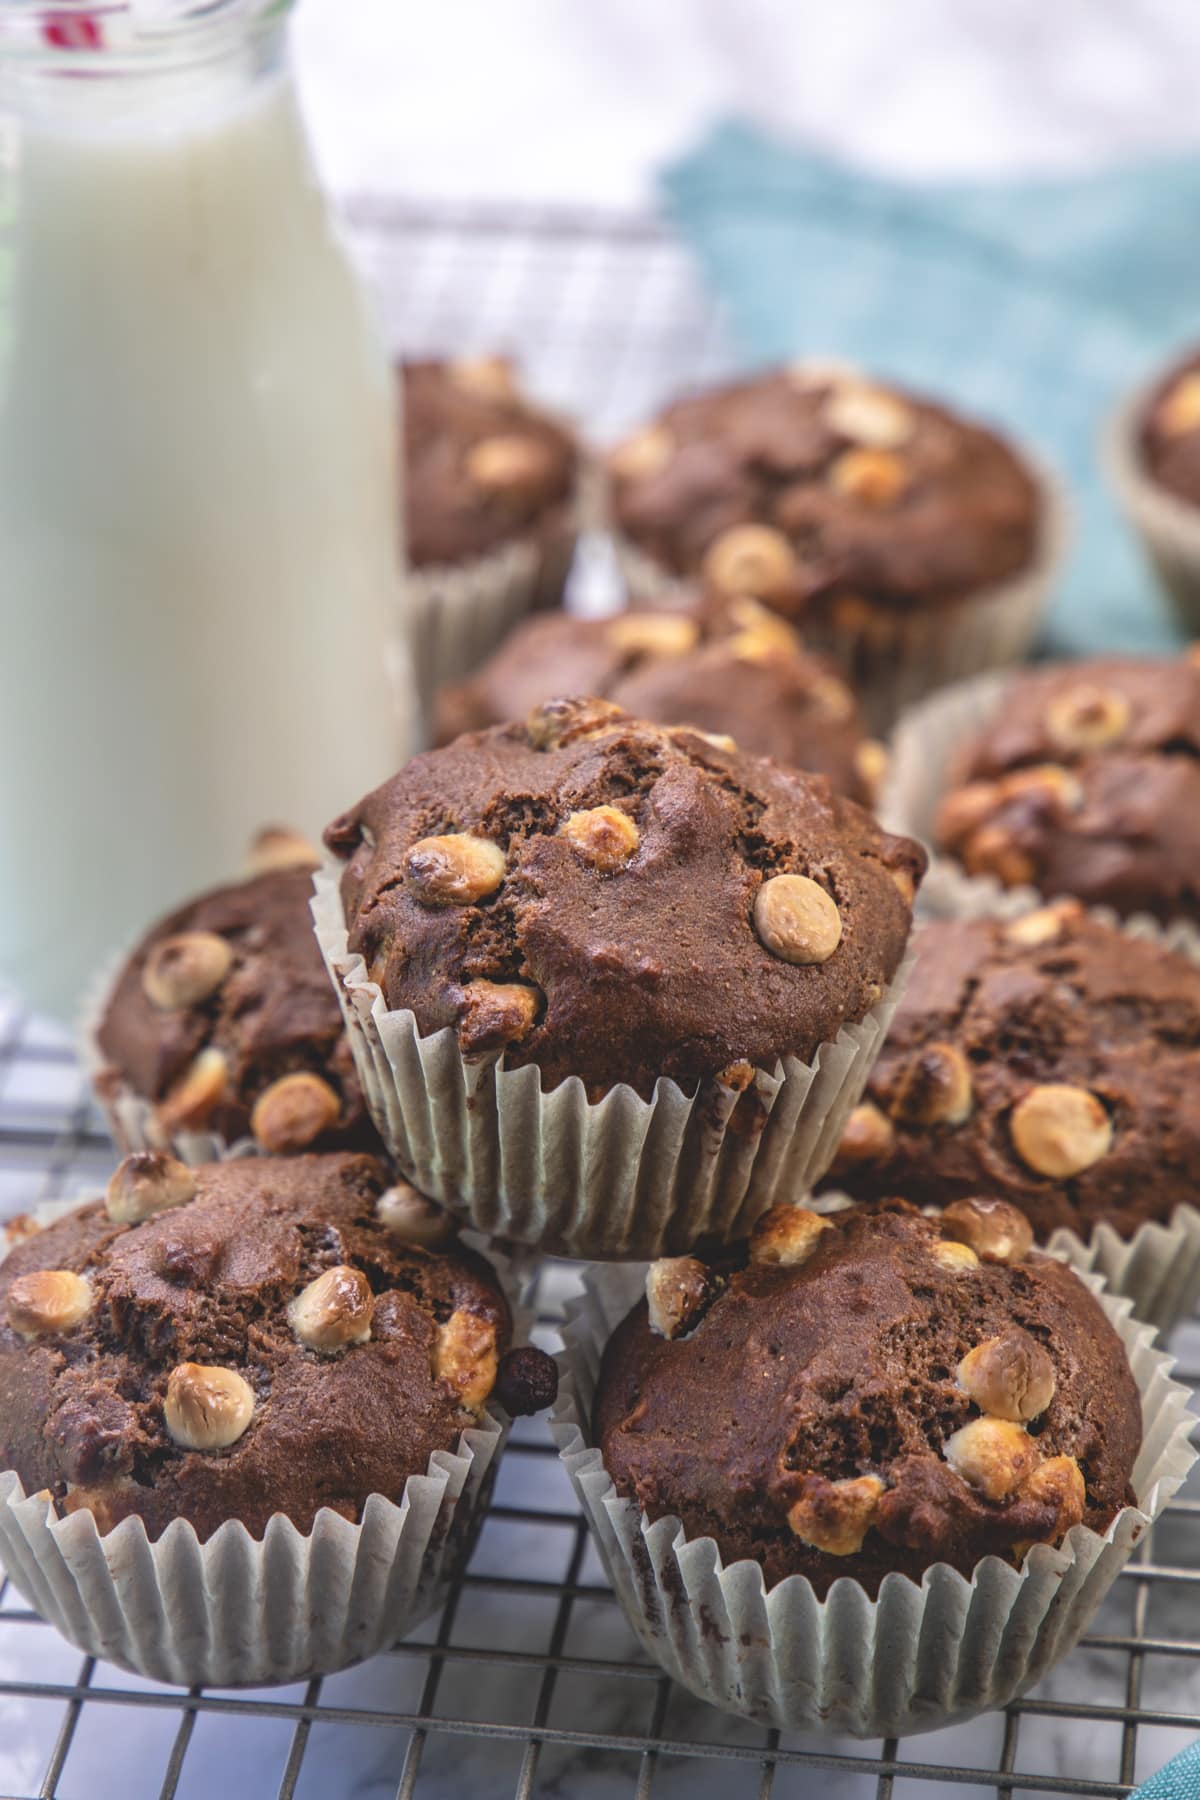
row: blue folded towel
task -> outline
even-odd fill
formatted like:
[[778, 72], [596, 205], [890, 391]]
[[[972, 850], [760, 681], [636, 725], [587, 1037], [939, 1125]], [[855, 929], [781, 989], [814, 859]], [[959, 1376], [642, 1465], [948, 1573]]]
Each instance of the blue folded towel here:
[[922, 185], [880, 180], [784, 145], [747, 126], [729, 122], [663, 175], [666, 207], [728, 311], [734, 335], [749, 364], [805, 353], [843, 355], [878, 373], [946, 396], [1026, 440], [1069, 483], [1076, 509], [1074, 550], [1047, 622], [1044, 647], [1055, 654], [1170, 648], [1178, 634], [1104, 484], [1096, 459], [1098, 429], [1114, 402], [1200, 334], [1200, 159], [1178, 159], [1066, 180]]
[[1200, 1744], [1195, 1742], [1155, 1773], [1130, 1796], [1130, 1800], [1197, 1800], [1200, 1795]]

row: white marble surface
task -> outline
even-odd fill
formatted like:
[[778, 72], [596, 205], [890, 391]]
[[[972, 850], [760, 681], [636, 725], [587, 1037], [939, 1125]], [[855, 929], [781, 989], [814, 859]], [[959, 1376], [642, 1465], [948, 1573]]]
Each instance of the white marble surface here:
[[338, 188], [428, 196], [644, 204], [653, 194], [653, 170], [696, 138], [713, 118], [736, 112], [823, 150], [893, 172], [922, 175], [1071, 169], [1200, 143], [1200, 112], [1194, 104], [1194, 73], [1200, 49], [1200, 8], [1179, 0], [943, 0], [840, 0], [834, 6], [800, 6], [789, 0], [609, 0], [600, 8], [568, 0], [462, 0], [420, 9], [380, 0], [301, 0], [295, 33], [304, 92], [323, 165]]

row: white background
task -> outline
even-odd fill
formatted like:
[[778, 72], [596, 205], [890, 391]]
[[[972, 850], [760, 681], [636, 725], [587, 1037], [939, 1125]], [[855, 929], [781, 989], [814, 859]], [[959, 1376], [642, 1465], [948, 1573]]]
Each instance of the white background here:
[[1200, 62], [1200, 6], [1193, 0], [797, 0], [433, 0], [301, 0], [294, 33], [304, 98], [325, 178], [341, 191], [366, 189], [426, 198], [557, 200], [630, 206], [652, 198], [654, 168], [698, 139], [708, 121], [731, 112], [748, 116], [818, 147], [897, 173], [940, 174], [1080, 169], [1126, 156], [1200, 143], [1195, 75]]

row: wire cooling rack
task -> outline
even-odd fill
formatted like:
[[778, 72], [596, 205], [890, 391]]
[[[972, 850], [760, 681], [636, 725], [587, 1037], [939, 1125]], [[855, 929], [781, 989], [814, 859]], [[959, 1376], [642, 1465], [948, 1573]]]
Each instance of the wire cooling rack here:
[[[80, 1655], [28, 1610], [11, 1587], [0, 1588], [0, 1800], [274, 1800], [533, 1800], [534, 1795], [576, 1800], [792, 1800], [1031, 1794], [1122, 1795], [1200, 1733], [1200, 1482], [1191, 1488], [1140, 1546], [1079, 1649], [1015, 1707], [923, 1738], [867, 1743], [779, 1735], [713, 1711], [674, 1686], [646, 1661], [610, 1593], [543, 1421], [520, 1421], [502, 1464], [489, 1514], [467, 1573], [441, 1613], [394, 1650], [340, 1675], [281, 1689], [189, 1692], [157, 1686]], [[646, 220], [416, 210], [362, 198], [350, 209], [356, 247], [383, 296], [387, 329], [395, 346], [415, 350], [511, 348], [521, 356], [535, 389], [609, 438], [674, 386], [719, 374], [732, 360], [718, 314], [698, 289], [682, 252]], [[0, 1217], [27, 1210], [46, 1196], [98, 1188], [114, 1161], [67, 1040], [0, 999]], [[549, 1349], [574, 1278], [569, 1265], [547, 1263], [538, 1284], [539, 1340]], [[1178, 1334], [1182, 1367], [1200, 1373], [1200, 1328]]]

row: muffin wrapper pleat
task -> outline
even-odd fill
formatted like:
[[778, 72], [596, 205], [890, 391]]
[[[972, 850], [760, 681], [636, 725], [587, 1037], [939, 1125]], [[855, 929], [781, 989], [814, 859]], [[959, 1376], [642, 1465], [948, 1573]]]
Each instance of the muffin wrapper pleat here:
[[1101, 438], [1100, 455], [1108, 482], [1165, 591], [1174, 604], [1181, 626], [1192, 635], [1200, 634], [1200, 507], [1191, 505], [1156, 482], [1143, 467], [1138, 446], [1138, 427], [1148, 395], [1140, 391], [1126, 400], [1107, 423]]
[[1169, 1378], [1170, 1360], [1151, 1346], [1152, 1333], [1128, 1317], [1128, 1303], [1105, 1294], [1098, 1279], [1087, 1277], [1122, 1339], [1142, 1398], [1143, 1443], [1132, 1478], [1139, 1505], [1121, 1510], [1104, 1535], [1076, 1526], [1059, 1547], [1034, 1546], [1019, 1571], [994, 1556], [981, 1560], [970, 1581], [946, 1564], [933, 1565], [918, 1586], [900, 1574], [886, 1576], [875, 1601], [852, 1579], [840, 1579], [821, 1601], [806, 1578], [796, 1574], [766, 1590], [760, 1566], [748, 1559], [725, 1566], [712, 1538], [689, 1539], [674, 1516], [650, 1524], [635, 1504], [619, 1495], [590, 1439], [593, 1399], [604, 1343], [641, 1292], [644, 1270], [627, 1266], [588, 1269], [583, 1296], [568, 1313], [552, 1432], [621, 1606], [646, 1652], [679, 1682], [710, 1703], [780, 1729], [882, 1738], [928, 1730], [1004, 1705], [1030, 1687], [1073, 1647], [1135, 1545], [1181, 1485], [1193, 1461], [1186, 1389]]
[[[616, 1258], [686, 1251], [702, 1237], [720, 1241], [742, 1236], [769, 1205], [815, 1184], [831, 1162], [846, 1119], [862, 1092], [904, 987], [912, 959], [907, 956], [881, 1000], [858, 1023], [846, 1025], [807, 1064], [789, 1056], [755, 1075], [753, 1095], [710, 1081], [692, 1095], [661, 1077], [649, 1102], [623, 1084], [593, 1103], [577, 1077], [543, 1093], [538, 1068], [504, 1069], [498, 1057], [466, 1060], [451, 1027], [421, 1038], [411, 1010], [388, 1010], [360, 955], [350, 954], [336, 871], [317, 872], [313, 908], [317, 935], [345, 1011], [353, 1054], [372, 1118], [396, 1163], [421, 1191], [486, 1233], [570, 1257]], [[748, 1100], [756, 1109], [750, 1127], [743, 1123]]]
[[421, 567], [406, 564], [402, 578], [402, 601], [425, 740], [429, 740], [436, 692], [444, 684], [462, 679], [480, 666], [522, 618], [531, 612], [561, 605], [577, 541], [596, 507], [591, 495], [590, 467], [581, 456], [575, 491], [564, 507], [561, 521], [543, 534], [520, 537], [494, 551], [457, 564]]
[[[279, 1513], [258, 1541], [236, 1520], [226, 1522], [203, 1544], [188, 1521], [177, 1519], [153, 1542], [140, 1519], [131, 1517], [103, 1536], [86, 1509], [60, 1519], [46, 1493], [27, 1496], [15, 1472], [0, 1472], [0, 1559], [25, 1600], [79, 1649], [151, 1679], [185, 1687], [283, 1683], [341, 1669], [390, 1646], [438, 1608], [465, 1565], [482, 1519], [510, 1422], [502, 1411], [488, 1408], [451, 1451], [433, 1451], [425, 1474], [409, 1477], [399, 1504], [373, 1493], [357, 1525], [323, 1507], [306, 1535]], [[523, 1343], [528, 1324], [504, 1259], [488, 1251], [514, 1312], [514, 1341]], [[40, 1226], [83, 1203], [78, 1198], [40, 1208], [34, 1220]]]
[[[902, 710], [936, 688], [988, 670], [1016, 665], [1026, 656], [1036, 636], [1045, 601], [1071, 538], [1071, 510], [1063, 485], [1044, 471], [1038, 470], [1043, 518], [1036, 557], [1021, 575], [947, 605], [883, 613], [888, 632], [874, 641], [869, 626], [855, 633], [802, 617], [796, 622], [807, 649], [830, 656], [844, 668], [872, 731], [886, 733]], [[679, 605], [694, 586], [672, 574], [614, 529], [615, 550], [630, 594], [639, 599]]]
[[[1130, 1298], [1135, 1315], [1164, 1334], [1191, 1312], [1200, 1296], [1200, 1209], [1180, 1204], [1166, 1222], [1146, 1221], [1126, 1240], [1104, 1223], [1085, 1240], [1070, 1229], [1058, 1229], [1046, 1247], [1081, 1270], [1099, 1272], [1112, 1292]], [[958, 746], [981, 728], [1000, 705], [1012, 676], [993, 673], [931, 697], [903, 719], [895, 735], [890, 773], [879, 811], [889, 829], [904, 831], [931, 846], [935, 817]], [[1013, 920], [1048, 900], [1030, 886], [1006, 888], [990, 875], [970, 876], [960, 863], [931, 849], [930, 866], [920, 894], [919, 910], [936, 918]], [[1151, 940], [1200, 964], [1200, 928], [1184, 918], [1165, 925], [1145, 914], [1122, 918], [1108, 907], [1091, 907], [1090, 916], [1134, 936]]]

